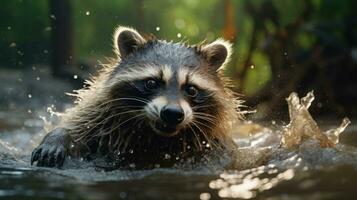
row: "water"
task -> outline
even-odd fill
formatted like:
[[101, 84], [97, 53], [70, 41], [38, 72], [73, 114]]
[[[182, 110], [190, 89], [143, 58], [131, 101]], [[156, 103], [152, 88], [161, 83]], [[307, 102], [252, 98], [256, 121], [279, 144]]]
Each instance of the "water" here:
[[221, 164], [214, 161], [198, 166], [138, 171], [130, 171], [116, 170], [107, 172], [93, 167], [93, 164], [71, 159], [66, 161], [64, 170], [35, 167], [30, 166], [29, 162], [31, 150], [39, 143], [44, 133], [43, 129], [44, 123], [38, 116], [49, 116], [54, 114], [52, 107], [46, 112], [41, 110], [10, 112], [0, 112], [0, 199], [7, 199], [221, 199], [237, 198], [242, 199], [300, 199], [304, 198], [315, 199], [352, 199], [357, 193], [356, 187], [357, 183], [357, 127], [352, 124], [341, 134], [349, 123], [349, 119], [344, 119], [340, 127], [332, 130], [341, 122], [331, 121], [325, 121], [323, 126], [319, 126], [307, 111], [313, 100], [313, 94], [309, 93], [305, 98], [299, 99], [295, 93], [287, 99], [289, 106], [291, 122], [285, 126], [279, 125], [275, 122], [268, 126], [264, 126], [250, 122], [237, 125], [233, 133], [235, 141], [240, 147], [235, 152], [232, 163], [225, 167]]

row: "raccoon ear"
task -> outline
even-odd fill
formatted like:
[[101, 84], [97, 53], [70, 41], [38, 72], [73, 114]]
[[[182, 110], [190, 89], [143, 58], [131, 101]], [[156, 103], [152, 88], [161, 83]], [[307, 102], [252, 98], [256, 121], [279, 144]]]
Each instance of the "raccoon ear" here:
[[232, 50], [231, 49], [231, 43], [222, 39], [219, 39], [207, 45], [202, 46], [201, 49], [201, 53], [210, 66], [216, 68], [213, 70], [218, 71], [222, 69], [223, 69], [226, 63], [229, 62]]
[[114, 35], [114, 50], [117, 55], [121, 58], [125, 58], [136, 50], [142, 45], [146, 44], [146, 40], [135, 30], [131, 28], [120, 26], [115, 30]]

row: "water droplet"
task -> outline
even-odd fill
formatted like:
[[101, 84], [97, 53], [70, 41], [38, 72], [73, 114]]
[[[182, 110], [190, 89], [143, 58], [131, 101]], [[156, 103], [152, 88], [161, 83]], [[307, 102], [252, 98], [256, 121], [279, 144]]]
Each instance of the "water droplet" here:
[[256, 67], [253, 65], [251, 65], [250, 68], [253, 69]]
[[190, 147], [188, 144], [187, 149], [191, 149], [191, 145]]
[[45, 28], [45, 31], [51, 31], [53, 29], [49, 26]]
[[182, 36], [181, 33], [178, 33], [177, 36], [179, 38], [183, 37]]
[[45, 49], [43, 52], [46, 54], [48, 54], [48, 50]]
[[131, 154], [133, 154], [134, 150], [132, 149], [130, 149], [129, 152]]
[[74, 75], [73, 78], [76, 79], [79, 77], [76, 75]]
[[13, 48], [17, 46], [15, 42], [13, 42], [8, 46], [12, 48]]
[[272, 125], [275, 125], [276, 123], [275, 119], [274, 121], [273, 119], [271, 122]]
[[171, 155], [169, 154], [165, 154], [165, 159], [170, 159], [171, 157]]
[[10, 30], [13, 28], [10, 26], [8, 26], [7, 29]]
[[156, 28], [156, 31], [160, 31], [160, 27], [158, 25]]
[[202, 144], [206, 144], [206, 141], [202, 141]]
[[127, 193], [125, 192], [121, 192], [120, 191], [119, 196], [121, 199], [125, 199], [127, 197]]
[[40, 79], [40, 77], [36, 77], [36, 80], [39, 81]]
[[90, 15], [90, 11], [86, 11], [86, 15], [89, 16]]
[[210, 146], [209, 142], [208, 144], [207, 142], [206, 147], [209, 148]]
[[212, 196], [208, 193], [201, 193], [200, 195], [200, 199], [203, 200], [209, 200], [211, 197]]
[[182, 29], [185, 28], [186, 24], [184, 20], [182, 19], [176, 19], [175, 21], [175, 25], [178, 29]]
[[30, 94], [28, 94], [28, 98], [32, 98], [32, 95]]
[[135, 163], [130, 163], [132, 164], [129, 164], [130, 169], [131, 168], [135, 168], [136, 167]]
[[56, 20], [56, 19], [55, 15], [51, 14], [50, 17], [51, 18], [55, 20]]
[[29, 109], [28, 112], [30, 114], [33, 112]]

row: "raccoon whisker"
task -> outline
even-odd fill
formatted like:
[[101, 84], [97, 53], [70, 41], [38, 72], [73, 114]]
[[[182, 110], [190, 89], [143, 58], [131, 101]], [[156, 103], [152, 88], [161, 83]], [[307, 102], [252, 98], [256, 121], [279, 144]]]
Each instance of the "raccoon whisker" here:
[[[97, 125], [101, 123], [106, 119], [109, 117], [105, 117], [103, 112], [99, 112], [96, 117], [93, 116], [91, 120], [91, 116], [86, 116], [82, 118], [84, 119], [73, 119], [70, 121], [75, 122], [82, 122], [80, 123], [76, 123], [78, 124], [77, 126], [72, 129], [74, 130], [79, 129], [85, 131], [81, 134], [85, 134], [84, 135], [90, 131], [94, 130], [92, 129], [98, 126]], [[108, 114], [106, 115], [112, 116], [112, 114]], [[99, 120], [101, 121], [97, 122], [95, 122]], [[95, 125], [95, 127], [92, 126]]]
[[212, 119], [218, 119], [216, 117], [210, 114], [205, 113], [201, 112], [194, 111], [196, 112], [193, 113], [199, 115], [203, 116], [208, 117]]
[[113, 110], [128, 109], [128, 111], [130, 107], [130, 109], [135, 108], [143, 108], [143, 106], [136, 106], [120, 105], [115, 105], [111, 106], [105, 106], [108, 107], [104, 109], [107, 109], [102, 113], [106, 113], [110, 112], [110, 109], [113, 113]]
[[194, 122], [204, 126], [210, 129], [211, 131], [212, 129], [213, 128], [208, 125], [202, 122], [195, 120], [194, 121]]
[[[102, 124], [104, 121], [108, 121], [108, 120], [123, 114], [131, 113], [141, 111], [143, 110], [141, 109], [137, 110], [132, 110], [119, 113], [116, 114], [108, 117], [106, 118], [105, 118], [99, 122], [95, 123], [95, 126], [94, 126], [90, 129], [84, 132], [83, 134], [85, 135], [91, 131], [95, 128], [99, 126], [98, 125]], [[93, 136], [103, 135], [99, 133], [97, 134], [96, 134]]]
[[108, 120], [112, 118], [116, 117], [123, 114], [134, 113], [136, 112], [143, 111], [143, 109], [136, 109], [138, 110], [133, 110], [125, 111], [118, 113], [117, 113], [106, 118], [100, 122], [98, 122], [99, 124], [106, 120]]
[[198, 120], [196, 121], [202, 121], [210, 123], [210, 125], [214, 125], [213, 126], [217, 125], [216, 120], [212, 119], [208, 117], [197, 115], [195, 115], [194, 118]]
[[129, 100], [136, 101], [144, 103], [149, 103], [149, 101], [145, 99], [139, 98], [125, 97], [121, 97], [123, 98], [118, 98], [114, 99], [117, 101], [122, 100]]
[[[190, 125], [189, 127], [191, 127], [191, 129], [193, 132], [196, 139], [196, 141], [198, 145], [200, 150], [202, 150], [201, 138], [199, 134], [193, 129], [195, 128]], [[192, 124], [193, 125], [197, 128], [199, 129], [199, 128], [193, 121]], [[202, 133], [201, 130], [200, 132]]]
[[129, 135], [128, 132], [124, 132], [126, 133], [121, 133], [120, 137], [118, 137], [116, 142], [117, 146], [116, 144], [118, 150], [122, 152], [124, 150], [121, 148], [124, 142], [125, 140], [126, 142], [126, 138], [130, 136]]
[[129, 122], [129, 121], [134, 119], [145, 115], [145, 113], [141, 113], [141, 114], [136, 115], [128, 119], [123, 122], [122, 122], [118, 125], [113, 128], [112, 127], [112, 131], [116, 130], [118, 128], [122, 125], [128, 122]]
[[[116, 102], [118, 101], [127, 100], [138, 101], [144, 103], [148, 103], [148, 101], [144, 99], [134, 98], [124, 97], [126, 98], [120, 98], [112, 99], [108, 101], [102, 103], [96, 106], [94, 110], [93, 108], [93, 112], [97, 113], [97, 109], [102, 107], [105, 106], [106, 106], [106, 111], [109, 111], [107, 110], [113, 107], [107, 105], [110, 103]], [[121, 106], [124, 107], [142, 107], [140, 106]], [[119, 106], [118, 108], [120, 108]]]
[[[134, 133], [129, 131], [127, 131], [119, 134], [121, 134], [120, 138], [118, 135], [117, 139], [112, 147], [113, 149], [115, 148], [120, 151], [126, 151], [128, 144], [126, 143], [129, 143], [131, 138]], [[112, 135], [114, 134], [110, 134], [114, 131], [108, 131], [110, 132], [106, 134]], [[142, 118], [144, 117], [140, 117], [138, 118], [136, 119], [138, 120]]]
[[[114, 129], [107, 131], [108, 130], [103, 130], [95, 134], [91, 135], [89, 133], [101, 124], [105, 124], [104, 121], [108, 121], [110, 119], [122, 114], [130, 113], [135, 112], [141, 111], [141, 109], [137, 110], [134, 110], [118, 113], [114, 115], [108, 117], [95, 124], [95, 126], [94, 126], [88, 130], [80, 134], [80, 137], [76, 139], [77, 141], [82, 139], [87, 138], [88, 141], [90, 138], [107, 135], [110, 134], [117, 128], [121, 125], [122, 125], [122, 123], [117, 127]], [[136, 117], [133, 117], [128, 120], [123, 122], [126, 122]]]
[[195, 118], [202, 119], [204, 121], [206, 121], [213, 125], [215, 125], [216, 124], [214, 120], [210, 118], [204, 116], [196, 115], [195, 114]]
[[[208, 138], [207, 134], [205, 133], [207, 132], [203, 132], [204, 135], [207, 140], [207, 144], [208, 143], [216, 147], [219, 147], [217, 143], [212, 139]], [[208, 128], [212, 132], [215, 130], [211, 129], [213, 128], [201, 122], [197, 121], [194, 122], [202, 125]]]
[[[128, 135], [130, 135], [125, 139], [124, 146], [124, 150], [125, 152], [128, 147], [131, 141], [130, 141], [133, 136], [135, 133], [131, 132], [130, 131]], [[144, 114], [143, 116], [140, 117], [135, 120], [139, 120], [145, 118]], [[138, 139], [137, 142], [134, 144], [132, 144], [133, 148], [132, 146], [133, 150], [138, 142]], [[144, 120], [140, 121], [143, 122], [143, 121]]]
[[[102, 112], [99, 113], [99, 116], [98, 114], [98, 110], [96, 109], [97, 110], [86, 109], [88, 110], [84, 110], [84, 112], [89, 112], [89, 114], [85, 116], [82, 117], [72, 118], [71, 121], [76, 121], [81, 122], [86, 121], [85, 118], [89, 119], [96, 120], [97, 118], [101, 118], [104, 113]], [[96, 117], [94, 117], [94, 119], [92, 119], [93, 117], [92, 118], [92, 113], [94, 116], [94, 113]]]
[[121, 105], [119, 106], [117, 105], [112, 107], [108, 106], [108, 109], [115, 109], [130, 108], [141, 108], [144, 106], [133, 106], [125, 105]]
[[201, 150], [202, 150], [202, 146], [199, 138], [196, 132], [193, 127], [189, 124], [188, 123], [188, 127], [191, 129], [194, 136], [196, 140], [196, 144], [195, 142], [196, 147], [197, 147]]
[[192, 121], [192, 124], [198, 128], [199, 130], [203, 135], [209, 144], [210, 140], [207, 135], [206, 132], [201, 129], [202, 128], [197, 125], [197, 121]]
[[125, 152], [126, 149], [123, 148], [123, 145], [125, 142], [130, 136], [131, 135], [124, 135], [126, 136], [122, 136], [120, 139], [116, 140], [118, 141], [117, 149], [121, 152], [123, 152], [121, 153]]
[[103, 145], [104, 141], [102, 141], [106, 138], [102, 137], [99, 139], [99, 143], [98, 146], [97, 151], [101, 149]]
[[207, 105], [195, 106], [191, 108], [195, 110], [196, 109], [198, 109], [203, 108], [216, 106], [218, 104], [209, 104]]
[[125, 139], [123, 143], [124, 145], [122, 149], [122, 151], [125, 151], [126, 152], [128, 146], [132, 137], [133, 137], [133, 134], [128, 134], [128, 135]]
[[[88, 124], [90, 125], [95, 124], [97, 125], [103, 123], [104, 121], [112, 118], [122, 114], [126, 114], [128, 113], [140, 111], [142, 109], [138, 109], [136, 110], [125, 111], [118, 113], [113, 114], [115, 115], [110, 115], [109, 117], [105, 118], [102, 120], [98, 122], [94, 122], [99, 118], [100, 118], [104, 117], [102, 115], [104, 114], [102, 114], [95, 118], [83, 124], [83, 126], [88, 126]], [[96, 127], [95, 125], [94, 129]]]
[[122, 138], [118, 137], [117, 138], [114, 144], [113, 143], [113, 148], [114, 148], [120, 151], [119, 146], [119, 142], [120, 142]]
[[115, 102], [123, 100], [129, 100], [138, 101], [143, 103], [147, 103], [150, 102], [146, 100], [146, 99], [126, 97], [120, 97], [122, 98], [118, 98], [112, 99], [108, 101], [104, 102], [97, 106], [100, 107], [106, 105], [109, 103]]

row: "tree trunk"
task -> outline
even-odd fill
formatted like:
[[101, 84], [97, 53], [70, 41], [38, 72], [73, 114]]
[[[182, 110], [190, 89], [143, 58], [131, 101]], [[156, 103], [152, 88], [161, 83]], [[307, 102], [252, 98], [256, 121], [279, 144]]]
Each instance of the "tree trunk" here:
[[50, 19], [51, 23], [52, 31], [52, 47], [53, 51], [52, 56], [52, 72], [54, 76], [62, 77], [66, 75], [69, 71], [73, 71], [70, 69], [73, 65], [74, 59], [73, 36], [72, 15], [71, 4], [70, 0], [49, 0]]
[[236, 38], [236, 30], [234, 22], [234, 12], [233, 7], [234, 7], [231, 0], [225, 0], [224, 5], [225, 20], [224, 23], [225, 23], [224, 32], [223, 34], [225, 39], [229, 40], [233, 43]]

